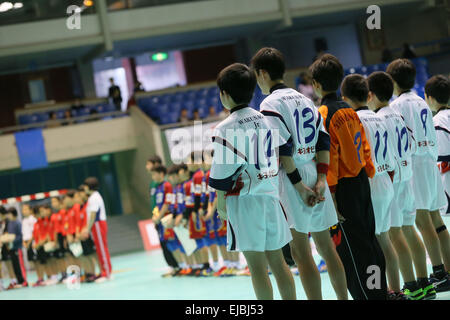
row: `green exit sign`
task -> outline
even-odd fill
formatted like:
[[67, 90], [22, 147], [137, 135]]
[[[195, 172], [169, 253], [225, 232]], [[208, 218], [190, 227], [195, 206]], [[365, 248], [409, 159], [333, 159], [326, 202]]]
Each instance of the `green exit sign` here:
[[164, 52], [158, 52], [160, 53], [156, 53], [151, 56], [151, 57], [153, 61], [157, 61], [158, 62], [163, 61], [168, 59], [168, 54]]

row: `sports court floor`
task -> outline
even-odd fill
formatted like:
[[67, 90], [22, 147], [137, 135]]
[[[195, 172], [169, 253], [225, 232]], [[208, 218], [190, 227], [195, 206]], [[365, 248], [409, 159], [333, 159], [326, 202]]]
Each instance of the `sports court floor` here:
[[[255, 299], [250, 277], [240, 276], [225, 278], [196, 278], [188, 277], [162, 278], [161, 276], [167, 269], [161, 251], [157, 250], [152, 252], [141, 252], [112, 257], [112, 262], [114, 273], [112, 281], [96, 284], [81, 284], [80, 289], [68, 289], [64, 284], [48, 287], [26, 288], [0, 292], [0, 300], [18, 299], [61, 300], [79, 299], [86, 300], [106, 300], [110, 299], [131, 300], [149, 299], [154, 300], [181, 300], [185, 299], [202, 300], [230, 300]], [[336, 300], [336, 298], [327, 273], [322, 273], [323, 299]], [[297, 291], [297, 299], [306, 299], [299, 277], [295, 276]], [[438, 300], [450, 300], [450, 292], [438, 293]], [[28, 274], [29, 282], [34, 283], [37, 277], [34, 272]], [[280, 299], [273, 276], [271, 276], [276, 299]], [[450, 226], [450, 217], [445, 217], [445, 223]], [[320, 258], [314, 250], [316, 262], [319, 262]], [[431, 273], [431, 264], [427, 265]]]

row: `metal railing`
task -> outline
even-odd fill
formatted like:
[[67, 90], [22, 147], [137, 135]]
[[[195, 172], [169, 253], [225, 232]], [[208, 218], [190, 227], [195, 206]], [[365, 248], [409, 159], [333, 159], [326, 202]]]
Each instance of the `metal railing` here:
[[81, 124], [92, 121], [100, 120], [103, 118], [113, 118], [130, 115], [128, 110], [124, 112], [122, 111], [116, 111], [104, 113], [98, 113], [90, 115], [67, 118], [52, 120], [44, 121], [30, 124], [22, 125], [11, 126], [3, 128], [0, 128], [0, 135], [5, 134], [32, 129], [39, 128], [44, 128], [48, 129], [55, 128], [66, 125], [74, 125]]

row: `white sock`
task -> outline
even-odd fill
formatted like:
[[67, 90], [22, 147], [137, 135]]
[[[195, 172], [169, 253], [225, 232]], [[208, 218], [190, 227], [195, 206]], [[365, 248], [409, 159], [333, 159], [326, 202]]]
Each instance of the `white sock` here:
[[17, 279], [15, 278], [11, 278], [11, 283], [13, 284], [17, 284]]
[[186, 269], [187, 267], [186, 263], [182, 262], [183, 263], [179, 263], [180, 268], [182, 269]]
[[228, 260], [224, 260], [224, 266], [227, 268], [231, 267], [229, 266], [230, 262]]
[[217, 261], [213, 261], [212, 265], [212, 269], [215, 271], [217, 271], [219, 268], [219, 262]]

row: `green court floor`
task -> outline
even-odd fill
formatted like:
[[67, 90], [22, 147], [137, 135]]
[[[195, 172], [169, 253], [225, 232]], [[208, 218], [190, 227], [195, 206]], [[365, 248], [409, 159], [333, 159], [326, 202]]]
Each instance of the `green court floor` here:
[[[46, 300], [59, 299], [63, 300], [78, 299], [96, 300], [101, 299], [145, 299], [158, 300], [181, 299], [216, 300], [221, 299], [230, 300], [255, 299], [251, 283], [250, 277], [241, 276], [226, 278], [194, 278], [190, 277], [172, 278], [162, 278], [161, 276], [167, 269], [161, 251], [157, 250], [152, 252], [141, 252], [118, 256], [111, 258], [114, 271], [113, 280], [98, 284], [81, 284], [80, 289], [70, 289], [63, 284], [49, 287], [26, 288], [0, 292], [0, 300], [17, 299], [37, 299]], [[330, 283], [328, 273], [323, 273], [322, 277], [323, 295], [324, 299], [337, 299]], [[295, 279], [298, 299], [307, 299], [297, 275]], [[439, 300], [450, 300], [450, 292], [437, 294]], [[30, 282], [34, 282], [36, 278], [35, 272], [31, 272], [27, 275]], [[276, 289], [276, 285], [273, 277], [271, 277], [274, 288], [276, 300], [280, 298]], [[314, 250], [315, 258], [318, 263], [320, 258]], [[446, 217], [446, 224], [449, 225], [450, 220]], [[428, 265], [431, 273], [431, 264]]]

